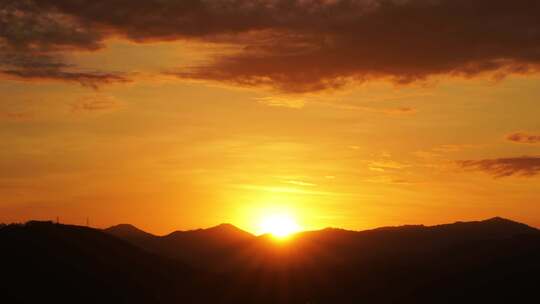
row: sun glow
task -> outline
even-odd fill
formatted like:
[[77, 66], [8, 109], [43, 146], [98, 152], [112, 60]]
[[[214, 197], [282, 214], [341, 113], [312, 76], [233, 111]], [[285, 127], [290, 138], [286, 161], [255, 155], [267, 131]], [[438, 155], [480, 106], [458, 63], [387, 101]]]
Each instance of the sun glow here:
[[286, 238], [291, 235], [299, 231], [300, 227], [292, 216], [285, 214], [275, 214], [264, 217], [260, 223], [260, 230], [262, 234], [270, 234], [275, 237], [281, 239]]

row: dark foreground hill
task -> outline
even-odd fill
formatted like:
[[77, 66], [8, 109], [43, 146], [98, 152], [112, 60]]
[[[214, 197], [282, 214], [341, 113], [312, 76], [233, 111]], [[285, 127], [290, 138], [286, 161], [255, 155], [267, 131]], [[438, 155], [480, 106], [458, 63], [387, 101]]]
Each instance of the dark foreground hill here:
[[172, 261], [149, 253], [129, 243], [95, 229], [83, 227], [55, 224], [51, 222], [39, 222], [33, 221], [23, 225], [10, 225], [0, 228], [0, 276], [0, 303], [178, 303], [183, 300], [190, 301], [194, 298], [204, 298], [205, 290], [201, 290], [198, 286], [204, 286], [205, 274], [193, 271], [189, 266], [177, 261]]
[[154, 236], [129, 225], [120, 225], [101, 231], [94, 229], [37, 222], [0, 228], [0, 260], [3, 264], [0, 292], [4, 303], [281, 303], [512, 303], [529, 302], [537, 297], [538, 275], [540, 271], [540, 232], [528, 226], [500, 218], [485, 221], [457, 223], [430, 227], [420, 226], [391, 227], [359, 232], [334, 229], [300, 233], [286, 242], [277, 242], [266, 236], [257, 237], [226, 224], [207, 229], [173, 233], [166, 236]]

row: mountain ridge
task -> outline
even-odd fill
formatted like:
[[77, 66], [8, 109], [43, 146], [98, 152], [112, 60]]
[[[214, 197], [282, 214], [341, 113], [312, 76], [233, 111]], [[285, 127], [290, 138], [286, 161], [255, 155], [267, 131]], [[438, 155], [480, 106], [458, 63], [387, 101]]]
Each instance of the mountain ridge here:
[[[294, 243], [294, 246], [273, 246], [280, 243], [269, 235], [255, 236], [230, 224], [221, 224], [210, 228], [184, 231], [176, 231], [163, 236], [151, 236], [137, 232], [137, 235], [126, 236], [107, 229], [105, 231], [125, 240], [149, 252], [184, 262], [193, 267], [218, 272], [226, 272], [242, 266], [248, 258], [238, 252], [259, 252], [260, 260], [268, 260], [262, 264], [268, 264], [278, 256], [287, 255], [289, 260], [306, 260], [305, 256], [302, 252], [311, 252], [315, 250], [315, 257], [319, 254], [315, 249], [317, 246], [332, 247], [335, 252], [346, 256], [348, 251], [356, 251], [358, 259], [371, 259], [378, 255], [394, 256], [414, 252], [432, 252], [461, 243], [494, 239], [504, 239], [523, 234], [540, 234], [540, 230], [511, 220], [496, 217], [485, 220], [428, 226], [420, 225], [408, 225], [392, 227], [383, 227], [370, 230], [356, 231], [342, 229], [328, 228], [320, 230], [297, 232], [285, 243]], [[362, 250], [370, 247], [370, 251]]]
[[[369, 229], [359, 230], [355, 230], [333, 227], [328, 227], [320, 229], [300, 231], [295, 234], [297, 234], [330, 231], [350, 232], [357, 233], [376, 231], [388, 231], [400, 229], [413, 229], [424, 228], [431, 229], [436, 228], [451, 227], [452, 225], [473, 224], [482, 224], [491, 223], [512, 225], [533, 230], [540, 232], [540, 229], [526, 224], [499, 216], [494, 217], [482, 220], [466, 221], [457, 221], [449, 223], [431, 225], [417, 224], [408, 224], [393, 226], [385, 226]], [[102, 230], [109, 232], [116, 230], [117, 227], [124, 226], [129, 227], [134, 231], [145, 233], [145, 234], [157, 237], [166, 237], [176, 234], [193, 233], [197, 233], [213, 231], [217, 231], [225, 229], [242, 233], [256, 237], [259, 237], [263, 235], [258, 236], [244, 230], [230, 223], [222, 223], [220, 224], [206, 228], [201, 228], [186, 230], [176, 230], [164, 235], [156, 235], [145, 231], [131, 224], [120, 224], [105, 228]]]
[[[524, 302], [537, 294], [537, 275], [540, 271], [540, 235], [538, 230], [515, 222], [497, 218], [475, 222], [464, 222], [432, 227], [410, 226], [400, 229], [353, 232], [344, 230], [328, 229], [298, 234], [285, 243], [265, 237], [236, 238], [224, 242], [220, 239], [223, 231], [237, 231], [229, 225], [170, 238], [153, 236], [146, 239], [123, 239], [106, 231], [85, 227], [33, 221], [19, 225], [8, 225], [0, 229], [0, 261], [6, 261], [0, 281], [0, 294], [11, 303], [55, 302], [60, 303], [134, 303], [138, 304], [201, 303], [261, 303], [265, 304], [336, 303], [342, 304], [363, 303], [393, 304], [464, 303], [511, 303]], [[108, 231], [140, 232], [131, 226], [121, 226]]]

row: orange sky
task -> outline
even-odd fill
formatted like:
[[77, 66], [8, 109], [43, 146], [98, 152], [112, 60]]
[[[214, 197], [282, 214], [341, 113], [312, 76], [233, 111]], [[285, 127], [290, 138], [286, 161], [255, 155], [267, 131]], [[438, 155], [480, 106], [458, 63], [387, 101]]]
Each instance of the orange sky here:
[[[56, 30], [47, 37], [42, 13], [9, 15], [10, 8], [0, 7], [0, 21], [22, 18], [21, 25], [37, 23], [44, 30], [30, 33], [0, 31], [0, 181], [0, 222], [61, 218], [62, 222], [84, 224], [88, 216], [93, 226], [102, 227], [128, 222], [153, 233], [212, 226], [226, 221], [255, 233], [263, 216], [281, 212], [292, 214], [304, 229], [317, 229], [331, 226], [357, 230], [387, 225], [430, 224], [504, 216], [540, 227], [540, 81], [535, 60], [523, 55], [527, 42], [497, 53], [477, 51], [485, 60], [432, 52], [428, 42], [434, 39], [428, 32], [412, 38], [425, 52], [412, 56], [405, 45], [388, 56], [377, 49], [382, 42], [372, 37], [374, 46], [359, 48], [356, 43], [330, 31], [323, 34], [332, 41], [332, 48], [319, 46], [318, 32], [309, 32], [292, 21], [283, 29], [275, 25], [260, 25], [246, 19], [246, 29], [230, 25], [224, 12], [215, 22], [229, 30], [208, 29], [209, 33], [177, 33], [163, 26], [163, 33], [150, 27], [145, 33], [137, 24], [118, 25], [106, 18], [97, 18], [81, 39], [71, 39], [80, 34]], [[65, 18], [86, 18], [59, 1], [42, 1], [56, 8], [51, 18], [63, 24]], [[302, 13], [311, 8], [300, 5], [292, 12], [308, 25], [313, 21]], [[479, 67], [489, 62], [501, 64], [486, 70]], [[294, 49], [294, 60], [280, 55]], [[262, 41], [269, 42], [273, 49], [262, 47]], [[383, 17], [384, 7], [373, 9]], [[385, 28], [380, 35], [394, 33]], [[372, 60], [352, 54], [370, 55]], [[471, 35], [469, 43], [479, 40]], [[506, 36], [493, 40], [505, 42]]]

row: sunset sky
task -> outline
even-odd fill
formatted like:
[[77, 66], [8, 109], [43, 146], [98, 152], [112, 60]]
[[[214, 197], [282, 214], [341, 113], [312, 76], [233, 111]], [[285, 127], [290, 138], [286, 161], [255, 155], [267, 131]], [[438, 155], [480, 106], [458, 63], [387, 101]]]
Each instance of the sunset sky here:
[[255, 233], [262, 218], [268, 214], [286, 213], [294, 217], [302, 229], [321, 229], [329, 226], [358, 230], [390, 225], [442, 223], [502, 216], [540, 227], [540, 1], [526, 0], [165, 0], [139, 1], [117, 0], [0, 0], [0, 222], [18, 222], [33, 219], [60, 219], [64, 223], [85, 224], [87, 217], [95, 228], [128, 222], [155, 234], [211, 226], [226, 222]]

